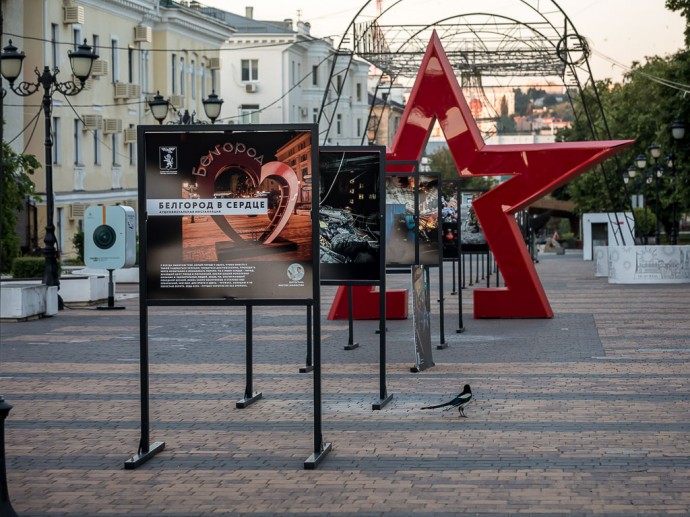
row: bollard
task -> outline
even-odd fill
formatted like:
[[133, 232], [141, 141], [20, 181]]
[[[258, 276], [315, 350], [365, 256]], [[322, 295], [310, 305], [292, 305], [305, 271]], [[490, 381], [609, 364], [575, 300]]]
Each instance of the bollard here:
[[12, 406], [4, 401], [3, 397], [0, 394], [0, 517], [16, 517], [17, 515], [10, 502], [7, 481], [5, 455], [4, 426], [6, 419]]

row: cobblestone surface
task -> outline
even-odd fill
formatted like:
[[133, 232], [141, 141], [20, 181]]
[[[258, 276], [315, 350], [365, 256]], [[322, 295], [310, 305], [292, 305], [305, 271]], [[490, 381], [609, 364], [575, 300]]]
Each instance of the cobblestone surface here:
[[[325, 320], [335, 288], [322, 288], [323, 436], [334, 448], [315, 472], [301, 468], [313, 445], [312, 374], [298, 373], [306, 354], [306, 309], [299, 307], [254, 308], [254, 386], [265, 398], [243, 410], [234, 407], [245, 391], [244, 308], [150, 307], [151, 440], [166, 442], [166, 449], [137, 470], [123, 470], [123, 461], [136, 452], [139, 439], [138, 298], [129, 296], [117, 301], [127, 310], [68, 309], [49, 319], [1, 325], [0, 393], [14, 406], [6, 422], [7, 473], [11, 503], [21, 516], [367, 515], [632, 515], [686, 515], [690, 513], [690, 363], [690, 288], [681, 285], [623, 286], [595, 277], [593, 264], [571, 254], [544, 257], [537, 266], [556, 316], [550, 320], [473, 320], [471, 289], [486, 286], [483, 279], [461, 291], [465, 333], [458, 333], [458, 296], [445, 289], [445, 335], [449, 348], [434, 351], [436, 366], [419, 374], [409, 373], [414, 359], [411, 320], [388, 321], [387, 387], [394, 400], [380, 412], [370, 410], [379, 393], [377, 321], [355, 321], [356, 350], [346, 351], [348, 322]], [[471, 383], [475, 397], [463, 420], [455, 411], [418, 411], [421, 406], [445, 401], [459, 392], [463, 384]], [[390, 287], [406, 287], [407, 277], [389, 276]], [[437, 314], [433, 317], [434, 341], [440, 340]], [[445, 273], [448, 285], [452, 267], [447, 263]], [[123, 293], [135, 287], [117, 286]]]

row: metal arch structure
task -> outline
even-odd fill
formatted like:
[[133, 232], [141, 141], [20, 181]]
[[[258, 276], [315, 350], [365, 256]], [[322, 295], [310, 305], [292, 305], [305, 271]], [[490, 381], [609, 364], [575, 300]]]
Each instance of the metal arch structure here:
[[[586, 119], [593, 140], [612, 139], [589, 64], [590, 51], [586, 39], [580, 35], [570, 19], [555, 0], [515, 0], [508, 10], [505, 0], [438, 0], [433, 7], [419, 0], [389, 0], [381, 10], [381, 0], [366, 0], [345, 30], [333, 57], [319, 115], [320, 143], [325, 143], [329, 137], [336, 115], [343, 112], [346, 103], [339, 102], [349, 70], [355, 59], [366, 61], [377, 71], [378, 79], [375, 85], [366, 128], [361, 143], [366, 145], [369, 131], [377, 132], [386, 106], [390, 104], [392, 88], [411, 83], [416, 75], [433, 31], [437, 32], [461, 86], [471, 85], [482, 93], [485, 86], [514, 88], [528, 84], [532, 86], [563, 85], [572, 104], [577, 99]], [[621, 188], [625, 189], [618, 174], [600, 167], [614, 211], [625, 211], [627, 207], [619, 194]], [[622, 231], [615, 234], [617, 244], [625, 244]], [[595, 121], [603, 121], [603, 132], [599, 130]], [[612, 224], [613, 228], [620, 230], [618, 224]], [[482, 11], [473, 11], [479, 5]], [[374, 106], [383, 106], [378, 112]]]

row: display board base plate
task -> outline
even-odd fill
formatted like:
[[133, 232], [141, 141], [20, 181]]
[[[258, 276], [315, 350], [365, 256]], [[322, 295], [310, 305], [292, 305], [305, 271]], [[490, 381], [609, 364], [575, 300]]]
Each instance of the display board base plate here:
[[148, 451], [133, 456], [124, 462], [124, 468], [128, 470], [135, 469], [150, 459], [158, 453], [164, 450], [165, 446], [165, 442], [154, 442], [150, 447]]
[[328, 442], [323, 445], [321, 452], [313, 452], [307, 459], [304, 463], [304, 470], [314, 470], [318, 465], [332, 449], [332, 443]]
[[236, 408], [242, 409], [247, 407], [262, 398], [262, 392], [254, 392], [252, 396], [241, 399], [236, 402]]
[[377, 402], [372, 404], [372, 410], [380, 410], [388, 404], [393, 398], [393, 394], [389, 394], [383, 399], [381, 399]]

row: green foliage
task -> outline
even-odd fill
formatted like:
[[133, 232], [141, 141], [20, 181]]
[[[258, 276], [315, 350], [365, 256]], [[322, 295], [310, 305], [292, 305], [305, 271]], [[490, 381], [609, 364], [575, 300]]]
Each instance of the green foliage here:
[[72, 243], [77, 251], [77, 260], [80, 264], [84, 264], [84, 234], [83, 230], [79, 230], [79, 231], [75, 233], [72, 239]]
[[[647, 57], [645, 63], [634, 63], [622, 84], [615, 84], [608, 80], [596, 82], [595, 87], [589, 86], [575, 102], [575, 120], [571, 128], [559, 131], [557, 139], [561, 141], [575, 141], [621, 139], [636, 140], [635, 144], [607, 161], [603, 165], [577, 178], [555, 195], [562, 199], [571, 199], [577, 204], [579, 212], [630, 210], [629, 196], [632, 192], [632, 186], [625, 193], [621, 176], [640, 153], [648, 157], [648, 171], [654, 165], [648, 150], [649, 144], [656, 143], [663, 149], [660, 164], [666, 165], [665, 157], [672, 152], [676, 157], [676, 180], [672, 184], [672, 170], [666, 167], [659, 186], [659, 210], [662, 227], [669, 229], [672, 218], [673, 199], [675, 199], [677, 216], [687, 211], [690, 203], [690, 151], [687, 134], [683, 141], [677, 143], [672, 137], [670, 127], [674, 120], [679, 119], [690, 126], [690, 96], [685, 96], [682, 90], [668, 84], [690, 84], [690, 51], [683, 50], [670, 57]], [[656, 210], [655, 197], [652, 190], [646, 194], [649, 204]], [[600, 115], [597, 104], [599, 98], [607, 120]], [[593, 116], [592, 128], [587, 119], [586, 112]], [[673, 4], [688, 7], [690, 0]], [[636, 217], [637, 225], [643, 224]]]
[[[11, 270], [12, 276], [15, 278], [42, 278], [45, 267], [45, 261], [44, 257], [18, 257], [13, 260]], [[60, 272], [60, 264], [58, 261], [58, 276]]]
[[16, 230], [18, 214], [24, 206], [27, 197], [34, 193], [34, 185], [29, 176], [41, 165], [33, 155], [18, 154], [3, 142], [2, 146], [3, 151], [1, 176], [2, 186], [2, 197], [0, 201], [0, 226], [2, 230], [0, 238], [0, 271], [6, 272], [10, 269], [13, 259], [19, 255], [20, 249], [20, 242]]
[[429, 164], [432, 172], [439, 173], [442, 180], [459, 180], [461, 188], [465, 190], [479, 190], [484, 191], [490, 189], [492, 185], [492, 180], [488, 177], [481, 177], [461, 178], [453, 158], [448, 148], [442, 147], [429, 156]]
[[656, 217], [654, 212], [648, 208], [634, 208], [633, 210], [636, 223], [635, 226], [635, 236], [640, 237], [654, 235], [656, 227]]
[[501, 97], [500, 112], [500, 117], [498, 127], [498, 133], [514, 133], [517, 129], [515, 121], [510, 115], [509, 112], [507, 100], [505, 96]]
[[680, 11], [681, 15], [686, 18], [686, 25], [684, 33], [685, 37], [685, 46], [690, 48], [690, 0], [666, 0], [666, 8], [673, 11]]

